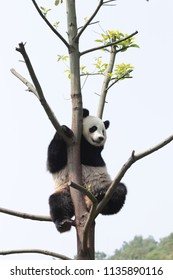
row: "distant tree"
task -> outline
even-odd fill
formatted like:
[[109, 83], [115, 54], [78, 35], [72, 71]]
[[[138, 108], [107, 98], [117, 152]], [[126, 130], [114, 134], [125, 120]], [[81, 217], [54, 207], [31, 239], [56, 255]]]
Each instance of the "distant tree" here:
[[153, 237], [151, 236], [145, 239], [141, 236], [135, 236], [133, 240], [129, 242], [124, 242], [122, 246], [119, 250], [115, 250], [115, 254], [108, 259], [121, 260], [153, 260], [151, 259], [160, 260], [162, 259], [167, 260], [173, 260], [173, 234], [172, 232], [169, 236], [161, 239], [160, 242], [155, 241]]
[[155, 249], [157, 246], [157, 242], [152, 238], [154, 237], [148, 237], [147, 239], [143, 239], [143, 237], [141, 236], [135, 236], [133, 240], [129, 242], [130, 243], [125, 242], [120, 250], [115, 250], [115, 255], [110, 258], [113, 259], [129, 259], [133, 260], [138, 259], [145, 259], [146, 254], [151, 251]]
[[151, 259], [160, 260], [164, 259], [165, 260], [173, 260], [173, 233], [172, 233], [167, 237], [162, 238], [158, 244], [157, 248], [149, 253], [147, 254], [146, 259]]
[[95, 255], [95, 259], [98, 260], [102, 260], [106, 259], [107, 256], [106, 255], [104, 252], [96, 252]]

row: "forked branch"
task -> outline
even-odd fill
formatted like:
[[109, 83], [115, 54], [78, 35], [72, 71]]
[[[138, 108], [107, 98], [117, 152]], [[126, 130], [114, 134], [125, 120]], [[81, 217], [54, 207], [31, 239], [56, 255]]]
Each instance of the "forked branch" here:
[[53, 26], [47, 19], [42, 12], [38, 6], [35, 0], [32, 0], [33, 3], [35, 7], [39, 14], [49, 27], [61, 41], [65, 44], [68, 49], [69, 49], [69, 45], [68, 43], [64, 38]]
[[79, 33], [77, 34], [76, 38], [78, 41], [79, 38], [85, 30], [90, 24], [91, 22], [97, 14], [103, 4], [104, 1], [102, 0], [100, 0], [98, 5], [96, 9], [89, 19], [87, 21], [83, 27], [81, 28]]

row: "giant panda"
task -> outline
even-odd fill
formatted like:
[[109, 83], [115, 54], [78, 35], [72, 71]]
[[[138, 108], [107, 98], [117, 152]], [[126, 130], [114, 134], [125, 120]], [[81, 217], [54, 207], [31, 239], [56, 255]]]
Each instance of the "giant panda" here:
[[[112, 182], [107, 170], [105, 163], [101, 155], [107, 136], [106, 131], [109, 126], [109, 121], [103, 121], [99, 118], [94, 116], [90, 116], [88, 109], [83, 109], [83, 129], [80, 146], [80, 158], [82, 166], [82, 176], [83, 186], [87, 187], [88, 186], [93, 195], [97, 198], [98, 201], [101, 201]], [[56, 132], [48, 147], [47, 162], [47, 167], [50, 173], [52, 173], [55, 184], [55, 192], [50, 196], [49, 201], [51, 219], [54, 222], [57, 229], [60, 233], [70, 230], [73, 221], [71, 219], [74, 215], [74, 209], [68, 184], [67, 150], [66, 144], [62, 137]], [[127, 192], [126, 186], [122, 183], [119, 183], [114, 192], [111, 198], [100, 214], [106, 215], [115, 214], [123, 207]], [[62, 128], [64, 132], [67, 136], [71, 136], [72, 132], [68, 127], [63, 125]], [[88, 210], [91, 206], [91, 201], [88, 199], [85, 200]]]

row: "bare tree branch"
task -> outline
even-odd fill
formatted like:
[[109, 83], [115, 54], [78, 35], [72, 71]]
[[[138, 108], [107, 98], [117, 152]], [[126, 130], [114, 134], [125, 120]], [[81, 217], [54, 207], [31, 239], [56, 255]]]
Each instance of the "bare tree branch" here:
[[69, 50], [70, 48], [70, 47], [68, 43], [64, 38], [52, 25], [47, 19], [39, 8], [35, 0], [32, 0], [33, 3], [35, 7], [39, 14], [49, 27], [58, 37], [66, 46]]
[[106, 0], [108, 1], [104, 1], [104, 5], [107, 6], [114, 6], [112, 5], [108, 5], [108, 3], [115, 2], [117, 0]]
[[30, 253], [32, 254], [35, 253], [42, 254], [51, 256], [52, 257], [58, 258], [64, 260], [72, 260], [68, 257], [63, 255], [50, 251], [38, 249], [21, 249], [17, 250], [12, 250], [4, 251], [0, 251], [0, 255], [6, 255], [15, 254], [28, 253], [26, 254]]
[[0, 207], [0, 212], [6, 214], [22, 218], [27, 219], [35, 220], [40, 221], [45, 221], [43, 222], [47, 221], [50, 222], [52, 221], [50, 217], [48, 216], [35, 215], [27, 213], [20, 212], [4, 208]]
[[138, 31], [135, 31], [135, 32], [128, 36], [122, 39], [115, 42], [107, 43], [109, 44], [104, 45], [89, 49], [80, 53], [81, 56], [91, 52], [106, 48], [111, 46], [116, 45], [132, 37], [138, 33]]
[[[29, 58], [28, 54], [27, 54], [23, 43], [20, 43], [18, 48], [16, 48], [17, 51], [21, 53], [23, 57], [30, 75], [32, 80], [34, 84], [34, 86], [28, 81], [13, 69], [11, 69], [11, 72], [27, 86], [29, 91], [34, 93], [39, 100], [45, 111], [49, 119], [56, 130], [63, 138], [66, 143], [70, 143], [74, 140], [66, 136], [59, 123], [57, 119], [46, 100], [43, 93], [42, 89], [35, 73], [32, 65]], [[35, 89], [34, 87], [35, 85]]]
[[89, 26], [91, 22], [94, 18], [100, 9], [103, 4], [103, 0], [100, 0], [98, 5], [96, 9], [89, 19], [88, 19], [86, 23], [81, 29], [79, 33], [77, 34], [76, 39], [77, 40], [79, 40], [79, 38], [87, 27]]
[[110, 187], [106, 193], [104, 198], [103, 199], [98, 205], [96, 210], [95, 217], [98, 215], [105, 206], [110, 199], [117, 185], [120, 181], [131, 166], [137, 161], [157, 151], [162, 148], [168, 144], [172, 141], [173, 141], [173, 135], [172, 135], [160, 143], [153, 147], [141, 153], [137, 154], [135, 154], [135, 151], [133, 151], [130, 157], [120, 170], [115, 178], [112, 183]]
[[11, 71], [11, 73], [24, 83], [27, 87], [29, 92], [30, 92], [34, 93], [37, 98], [39, 99], [39, 96], [35, 87], [26, 79], [14, 69], [13, 68], [9, 71]]

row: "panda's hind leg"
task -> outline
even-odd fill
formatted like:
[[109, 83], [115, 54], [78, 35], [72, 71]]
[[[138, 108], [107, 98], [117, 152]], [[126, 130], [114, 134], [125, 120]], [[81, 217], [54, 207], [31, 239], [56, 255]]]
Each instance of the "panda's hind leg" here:
[[[123, 183], [119, 183], [117, 187], [116, 187], [114, 192], [111, 198], [107, 204], [101, 212], [101, 214], [105, 215], [109, 215], [118, 213], [124, 205], [127, 193], [127, 189], [125, 185]], [[98, 200], [101, 200], [101, 196], [103, 197], [105, 194], [106, 190], [103, 190], [103, 191], [100, 197]]]
[[49, 197], [50, 215], [53, 222], [54, 222], [57, 229], [60, 233], [62, 233], [70, 230], [73, 223], [74, 222], [70, 219], [74, 216], [74, 209], [70, 193], [69, 188], [65, 187], [67, 188], [61, 189], [54, 193]]

